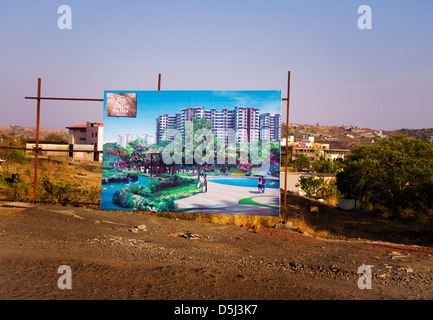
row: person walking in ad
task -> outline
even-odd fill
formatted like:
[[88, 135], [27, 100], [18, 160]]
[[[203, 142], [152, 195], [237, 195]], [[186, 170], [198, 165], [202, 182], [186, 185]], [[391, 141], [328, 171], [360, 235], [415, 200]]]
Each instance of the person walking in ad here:
[[262, 177], [259, 177], [258, 180], [258, 193], [262, 192], [261, 191], [262, 185]]
[[265, 192], [265, 188], [266, 180], [263, 176], [261, 179], [262, 180], [261, 184], [262, 182], [261, 187], [261, 192], [263, 193]]

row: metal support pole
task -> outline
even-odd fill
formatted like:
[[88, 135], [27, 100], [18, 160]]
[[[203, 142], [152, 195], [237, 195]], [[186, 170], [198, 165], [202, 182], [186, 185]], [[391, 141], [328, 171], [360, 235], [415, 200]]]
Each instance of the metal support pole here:
[[290, 88], [290, 72], [289, 70], [288, 75], [287, 99], [285, 99], [287, 103], [286, 116], [286, 140], [285, 151], [286, 155], [285, 162], [285, 178], [284, 197], [284, 208], [287, 209], [287, 185], [288, 165], [288, 145], [289, 125], [289, 108]]
[[68, 98], [50, 97], [25, 97], [25, 99], [42, 100], [51, 100], [70, 101], [91, 101], [102, 102], [105, 100], [103, 99], [98, 99], [80, 98]]
[[38, 78], [37, 105], [36, 126], [36, 141], [35, 150], [34, 171], [34, 176], [33, 197], [33, 202], [36, 203], [37, 184], [38, 168], [39, 143], [39, 136], [40, 116], [40, 107], [41, 87], [41, 78]]
[[35, 154], [34, 178], [33, 193], [33, 203], [36, 203], [37, 199], [37, 189], [38, 167], [38, 159], [40, 148], [39, 148], [40, 114], [40, 106], [41, 100], [51, 100], [74, 101], [103, 101], [103, 99], [98, 99], [76, 98], [69, 98], [47, 97], [41, 97], [41, 78], [38, 78], [38, 86], [37, 97], [25, 97], [25, 99], [32, 99], [37, 100], [36, 128], [36, 142], [34, 150]]
[[158, 91], [162, 90], [161, 89], [161, 73], [159, 73], [158, 80]]

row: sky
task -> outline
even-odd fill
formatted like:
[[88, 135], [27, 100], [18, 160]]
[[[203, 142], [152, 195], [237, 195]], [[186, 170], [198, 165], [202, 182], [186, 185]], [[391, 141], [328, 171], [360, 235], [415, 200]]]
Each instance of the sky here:
[[[281, 90], [283, 98], [287, 96], [288, 74], [290, 70], [289, 123], [332, 125], [351, 125], [380, 130], [391, 130], [403, 128], [432, 128], [433, 114], [433, 0], [326, 0], [145, 0], [135, 1], [83, 0], [42, 1], [21, 0], [3, 2], [0, 14], [0, 91], [2, 99], [0, 105], [0, 126], [16, 125], [34, 128], [36, 121], [36, 101], [23, 99], [37, 94], [37, 79], [42, 78], [42, 97], [103, 98], [105, 90], [156, 90], [159, 72], [162, 78], [161, 90]], [[90, 102], [41, 101], [41, 128], [61, 129], [90, 121], [103, 122], [103, 102]], [[360, 5], [371, 6], [372, 29], [362, 30], [358, 27]], [[69, 5], [72, 11], [72, 29], [59, 29], [58, 22], [62, 15], [57, 9], [62, 5]], [[282, 102], [283, 112], [287, 102]]]
[[[135, 117], [118, 117], [108, 116], [106, 109], [106, 103], [104, 103], [104, 143], [117, 141], [117, 136], [127, 134], [138, 135], [147, 134], [155, 138], [156, 126], [156, 120], [160, 115], [167, 114], [173, 116], [185, 108], [203, 106], [205, 110], [215, 109], [220, 110], [225, 109], [234, 110], [235, 106], [247, 106], [258, 108], [260, 113], [269, 113], [272, 115], [281, 114], [281, 91], [263, 91], [259, 90], [253, 91], [190, 91], [184, 90], [180, 91], [162, 90], [160, 91], [135, 91], [137, 100], [137, 111]], [[131, 91], [116, 91], [115, 93], [131, 93]], [[104, 98], [106, 102], [106, 94], [109, 92], [104, 92]]]

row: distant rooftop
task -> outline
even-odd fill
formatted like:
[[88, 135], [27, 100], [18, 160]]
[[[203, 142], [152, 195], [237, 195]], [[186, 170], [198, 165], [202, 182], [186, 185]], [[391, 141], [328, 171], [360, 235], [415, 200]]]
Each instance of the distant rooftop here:
[[94, 123], [90, 122], [87, 124], [83, 124], [81, 125], [69, 126], [65, 128], [70, 129], [76, 129], [87, 128], [88, 126], [91, 127], [93, 123], [93, 126], [99, 127], [103, 127], [103, 123]]

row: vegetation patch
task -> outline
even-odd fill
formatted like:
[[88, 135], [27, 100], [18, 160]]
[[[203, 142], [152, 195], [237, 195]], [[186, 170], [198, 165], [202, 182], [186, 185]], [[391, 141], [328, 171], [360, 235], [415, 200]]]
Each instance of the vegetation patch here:
[[263, 197], [269, 197], [267, 196], [254, 196], [256, 197], [252, 197], [241, 199], [238, 203], [238, 204], [249, 205], [259, 206], [262, 207], [266, 207], [279, 210], [279, 207], [269, 205], [265, 204], [263, 204], [256, 202], [253, 200], [254, 198]]
[[196, 180], [177, 176], [173, 176], [162, 180], [156, 180], [152, 179], [146, 187], [138, 186], [122, 188], [115, 193], [113, 197], [113, 202], [123, 207], [135, 209], [141, 211], [160, 211], [165, 212], [174, 211], [176, 208], [174, 201], [183, 198], [202, 192], [202, 183], [198, 189], [197, 187]]

